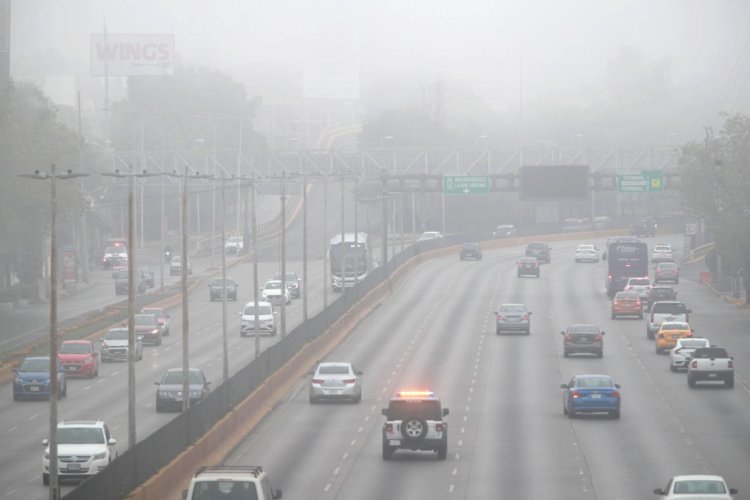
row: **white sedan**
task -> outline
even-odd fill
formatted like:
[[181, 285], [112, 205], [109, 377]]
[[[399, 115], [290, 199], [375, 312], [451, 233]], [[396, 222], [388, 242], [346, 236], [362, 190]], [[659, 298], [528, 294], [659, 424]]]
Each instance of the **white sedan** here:
[[670, 370], [675, 372], [681, 369], [686, 369], [689, 361], [697, 348], [710, 347], [709, 339], [694, 337], [682, 337], [677, 340], [675, 347], [670, 350], [669, 357]]
[[596, 246], [592, 244], [582, 244], [577, 246], [574, 256], [576, 262], [599, 262], [599, 254], [598, 250]]
[[733, 488], [729, 488], [722, 476], [715, 475], [683, 475], [671, 477], [664, 489], [655, 489], [654, 494], [659, 495], [663, 499], [671, 499], [673, 500], [694, 498], [698, 499], [725, 500], [732, 500], [732, 495], [737, 494], [737, 490]]

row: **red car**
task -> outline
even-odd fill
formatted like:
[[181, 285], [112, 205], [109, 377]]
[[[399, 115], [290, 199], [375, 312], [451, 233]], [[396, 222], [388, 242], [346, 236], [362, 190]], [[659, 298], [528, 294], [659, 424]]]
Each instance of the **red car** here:
[[91, 378], [98, 376], [100, 359], [95, 347], [94, 343], [88, 340], [66, 340], [61, 343], [58, 350], [58, 356], [63, 365], [64, 370], [67, 376], [79, 376]]

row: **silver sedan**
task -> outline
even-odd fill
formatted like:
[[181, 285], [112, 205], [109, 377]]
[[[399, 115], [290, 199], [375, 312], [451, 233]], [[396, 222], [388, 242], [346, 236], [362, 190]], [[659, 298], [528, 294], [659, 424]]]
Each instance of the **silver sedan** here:
[[309, 392], [309, 403], [314, 404], [322, 400], [348, 400], [354, 403], [360, 403], [362, 394], [361, 379], [362, 372], [356, 369], [352, 363], [348, 362], [323, 362], [318, 365], [312, 375]]

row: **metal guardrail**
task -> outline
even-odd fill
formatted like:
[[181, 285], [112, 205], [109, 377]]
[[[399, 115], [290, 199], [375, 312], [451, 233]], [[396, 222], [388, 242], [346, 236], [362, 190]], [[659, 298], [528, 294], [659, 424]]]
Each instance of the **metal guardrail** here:
[[700, 246], [693, 249], [688, 253], [683, 262], [687, 264], [694, 263], [699, 261], [704, 258], [707, 254], [715, 248], [715, 243], [711, 242]]

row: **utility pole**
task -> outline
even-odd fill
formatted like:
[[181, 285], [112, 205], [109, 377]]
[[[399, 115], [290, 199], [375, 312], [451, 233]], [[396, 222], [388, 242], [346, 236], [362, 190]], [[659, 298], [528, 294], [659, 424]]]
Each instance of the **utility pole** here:
[[285, 170], [282, 169], [281, 178], [281, 282], [281, 289], [283, 293], [283, 299], [281, 303], [281, 338], [283, 339], [286, 334], [286, 299], [288, 292], [286, 281], [286, 222], [285, 199]]
[[387, 183], [388, 179], [386, 174], [384, 172], [381, 176], [382, 189], [381, 187], [382, 195], [382, 200], [381, 205], [382, 209], [381, 220], [382, 227], [381, 229], [382, 233], [381, 264], [384, 278], [388, 276], [388, 230], [387, 226], [388, 222], [387, 217], [388, 217], [387, 208]]
[[327, 308], [328, 282], [328, 253], [329, 243], [327, 235], [327, 179], [324, 175], [323, 180], [323, 253], [322, 257], [323, 265], [323, 309]]
[[190, 405], [189, 386], [189, 304], [187, 272], [188, 260], [188, 220], [189, 216], [187, 199], [188, 197], [188, 167], [186, 163], [182, 181], [183, 183], [181, 206], [182, 217], [181, 238], [181, 278], [183, 329], [182, 336], [182, 393], [183, 397], [182, 408], [183, 412], [188, 410]]
[[251, 192], [252, 224], [253, 261], [253, 268], [254, 314], [254, 335], [255, 357], [257, 358], [260, 354], [260, 331], [259, 308], [259, 293], [258, 270], [258, 257], [257, 234], [255, 182], [255, 173], [253, 172], [252, 177]]
[[18, 176], [39, 180], [50, 180], [51, 194], [50, 258], [50, 311], [49, 366], [50, 374], [49, 397], [49, 500], [59, 500], [60, 496], [59, 486], [57, 424], [58, 414], [58, 362], [57, 313], [58, 263], [56, 235], [57, 209], [57, 192], [56, 183], [57, 179], [69, 179], [87, 176], [87, 174], [69, 172], [62, 174], [56, 174], [56, 165], [52, 163], [49, 174], [43, 173], [37, 170], [34, 174], [22, 174]]
[[134, 204], [135, 178], [140, 177], [150, 177], [157, 176], [161, 174], [149, 174], [144, 170], [140, 173], [135, 173], [131, 164], [131, 170], [128, 174], [117, 170], [113, 173], [103, 173], [102, 176], [128, 179], [128, 260], [128, 445], [130, 449], [137, 443], [136, 426], [135, 390], [135, 369], [136, 341], [134, 320], [135, 310], [135, 283], [134, 279], [136, 267], [135, 223]]
[[307, 178], [303, 176], [303, 188], [302, 192], [303, 196], [303, 281], [302, 285], [303, 315], [303, 322], [307, 321], [308, 317], [308, 295], [307, 291], [308, 281], [308, 261], [307, 238], [308, 229], [307, 226]]
[[223, 381], [227, 381], [229, 377], [229, 370], [227, 330], [227, 308], [226, 257], [226, 252], [224, 248], [224, 243], [226, 240], [225, 216], [226, 217], [225, 193], [226, 185], [226, 177], [222, 177], [221, 196], [221, 259], [222, 281], [222, 336], [223, 358]]
[[341, 190], [340, 194], [341, 212], [341, 292], [344, 299], [346, 295], [346, 262], [347, 254], [346, 250], [345, 227], [345, 194], [344, 171], [342, 167], [341, 172]]

